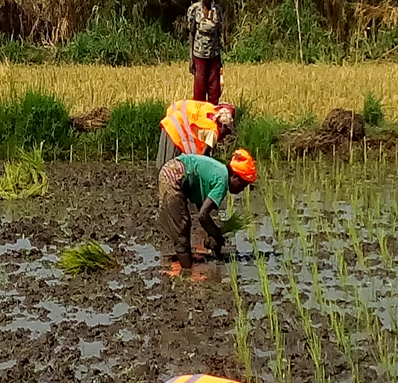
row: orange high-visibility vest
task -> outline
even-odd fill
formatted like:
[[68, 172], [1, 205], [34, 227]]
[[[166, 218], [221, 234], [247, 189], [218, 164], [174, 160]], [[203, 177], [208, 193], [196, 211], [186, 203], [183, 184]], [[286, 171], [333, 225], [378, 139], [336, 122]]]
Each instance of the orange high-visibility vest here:
[[198, 130], [207, 129], [214, 131], [217, 137], [219, 135], [217, 123], [208, 118], [209, 114], [216, 114], [217, 112], [215, 108], [211, 103], [205, 102], [201, 102], [190, 100], [183, 100], [175, 103], [168, 108], [166, 117], [161, 122], [161, 126], [165, 131], [176, 146], [185, 154], [203, 154], [206, 144], [198, 138]]
[[201, 374], [197, 375], [186, 375], [173, 378], [167, 381], [166, 383], [238, 383], [238, 382], [228, 379], [215, 377], [207, 375]]

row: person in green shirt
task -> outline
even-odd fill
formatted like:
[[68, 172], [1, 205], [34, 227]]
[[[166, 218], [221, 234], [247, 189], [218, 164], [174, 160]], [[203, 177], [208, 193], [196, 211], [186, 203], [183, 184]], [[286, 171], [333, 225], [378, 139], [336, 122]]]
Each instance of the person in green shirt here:
[[214, 210], [219, 208], [228, 191], [234, 194], [238, 194], [251, 183], [255, 182], [257, 175], [255, 162], [249, 153], [244, 148], [235, 151], [228, 166], [206, 156], [190, 154], [184, 154], [166, 163], [161, 169], [159, 175], [159, 223], [169, 238], [173, 241], [178, 260], [183, 268], [191, 268], [193, 261], [191, 250], [191, 218], [188, 207], [188, 200], [197, 206], [199, 213], [199, 221], [209, 236], [216, 241], [216, 251], [219, 252], [224, 244], [224, 239], [220, 229], [214, 222], [210, 214]]

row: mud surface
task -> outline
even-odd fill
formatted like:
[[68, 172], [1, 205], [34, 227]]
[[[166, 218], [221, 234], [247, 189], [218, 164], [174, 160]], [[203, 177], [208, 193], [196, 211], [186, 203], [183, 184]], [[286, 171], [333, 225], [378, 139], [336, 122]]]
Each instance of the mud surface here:
[[[215, 264], [205, 265], [208, 280], [198, 282], [182, 277], [172, 278], [162, 272], [170, 268], [169, 256], [162, 258], [158, 250], [169, 253], [171, 249], [156, 227], [157, 197], [153, 169], [132, 169], [124, 166], [93, 164], [56, 164], [48, 167], [51, 187], [49, 198], [14, 202], [2, 202], [0, 206], [2, 217], [0, 234], [0, 382], [100, 382], [163, 381], [177, 374], [198, 372], [242, 378], [242, 367], [236, 360], [232, 331], [234, 327], [234, 313], [229, 284]], [[86, 241], [91, 238], [98, 240], [107, 251], [112, 251], [118, 262], [118, 267], [105, 273], [69, 278], [54, 266], [60, 249]]]
[[[0, 382], [163, 382], [177, 374], [206, 373], [246, 382], [245, 367], [238, 359], [235, 338], [236, 311], [229, 275], [229, 252], [237, 252], [239, 276], [239, 288], [249, 325], [249, 344], [253, 375], [260, 382], [274, 382], [275, 343], [270, 334], [270, 323], [252, 247], [245, 232], [230, 238], [224, 260], [209, 259], [197, 268], [207, 279], [194, 281], [189, 276], [172, 277], [165, 273], [172, 268], [170, 244], [156, 227], [157, 195], [153, 170], [112, 164], [56, 164], [48, 167], [51, 189], [48, 198], [0, 204]], [[344, 218], [353, 213], [349, 203], [341, 200], [337, 208], [329, 209], [327, 200], [317, 194], [297, 203], [298, 218], [304, 222], [306, 233], [318, 242], [317, 250], [304, 260], [302, 251], [294, 246], [297, 237], [286, 207], [275, 199], [275, 209], [283, 226], [283, 249], [264, 206], [264, 199], [252, 197], [257, 243], [267, 267], [271, 292], [284, 340], [285, 363], [289, 363], [291, 382], [316, 382], [315, 369], [285, 266], [289, 264], [299, 287], [304, 309], [311, 311], [311, 322], [321, 342], [325, 376], [332, 382], [348, 382], [352, 380], [352, 366], [337, 341], [330, 322], [329, 309], [343, 314], [362, 381], [385, 382], [389, 376], [380, 362], [377, 346], [358, 319], [358, 300], [365, 302], [362, 307], [372, 311], [375, 326], [392, 333], [396, 330], [397, 306], [397, 260], [387, 267], [381, 263], [378, 244], [365, 237], [361, 241], [367, 265], [366, 272], [358, 266], [358, 261], [345, 236]], [[55, 266], [60, 250], [94, 238], [117, 258], [117, 267], [101, 273], [70, 278]], [[340, 279], [335, 248], [318, 224], [319, 216], [329, 221], [335, 232], [335, 240], [344, 242], [344, 259], [347, 265], [348, 282]], [[314, 263], [318, 271], [319, 286], [323, 292], [323, 304], [318, 301], [313, 277]], [[194, 230], [194, 245], [200, 245], [204, 232]], [[398, 251], [396, 238], [389, 236], [389, 247], [392, 253]], [[392, 217], [388, 210], [379, 217], [389, 227]], [[388, 190], [396, 190], [397, 175], [392, 175]], [[391, 199], [384, 201], [389, 207]]]

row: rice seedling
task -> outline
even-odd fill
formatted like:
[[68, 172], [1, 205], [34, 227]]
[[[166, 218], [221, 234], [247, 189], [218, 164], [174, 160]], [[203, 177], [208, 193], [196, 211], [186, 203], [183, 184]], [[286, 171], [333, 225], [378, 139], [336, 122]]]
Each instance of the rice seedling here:
[[385, 265], [385, 266], [390, 267], [392, 266], [392, 261], [389, 250], [388, 251], [386, 232], [382, 228], [378, 227], [376, 231], [376, 235], [378, 240], [379, 245], [382, 258]]
[[238, 276], [238, 268], [235, 254], [231, 254], [230, 270], [230, 274], [231, 286], [234, 296], [235, 305], [237, 313], [236, 320], [235, 318], [236, 326], [236, 340], [239, 359], [244, 363], [246, 372], [246, 377], [248, 382], [250, 382], [252, 378], [252, 372], [251, 355], [249, 346], [248, 342], [249, 332], [249, 325], [246, 313], [243, 306], [243, 300], [239, 293]]
[[113, 258], [105, 252], [103, 248], [95, 241], [91, 241], [88, 243], [72, 249], [66, 249], [63, 253], [58, 262], [58, 266], [65, 271], [65, 273], [75, 276], [84, 272], [94, 272], [98, 270], [102, 270], [109, 266], [111, 266], [114, 262]]
[[[270, 282], [268, 276], [267, 264], [264, 258], [260, 256], [256, 235], [253, 219], [251, 219], [251, 222], [248, 226], [248, 236], [253, 248], [253, 252], [255, 256], [255, 262], [259, 277], [262, 294], [267, 306], [267, 316], [269, 320], [271, 336], [275, 344], [276, 354], [276, 360], [272, 363], [275, 379], [279, 382], [286, 382], [289, 378], [289, 368], [285, 356], [285, 343], [283, 334], [280, 327], [278, 314], [273, 303], [270, 287]], [[251, 214], [250, 199], [250, 190], [248, 187], [245, 191], [245, 206], [247, 215]]]
[[357, 231], [354, 224], [353, 220], [350, 219], [346, 221], [347, 229], [352, 244], [354, 248], [355, 253], [357, 256], [359, 265], [363, 268], [365, 268], [364, 254], [363, 254], [361, 242], [360, 242]]
[[306, 335], [306, 342], [308, 351], [314, 363], [317, 382], [324, 382], [326, 381], [324, 364], [323, 363], [322, 347], [320, 338], [316, 333], [312, 325], [311, 320], [311, 314], [309, 310], [304, 307], [301, 301], [301, 296], [296, 279], [292, 273], [289, 266], [285, 262], [285, 271], [288, 276], [291, 288], [291, 292], [297, 308], [300, 315], [305, 335]]
[[323, 310], [325, 302], [324, 301], [324, 297], [323, 290], [320, 284], [319, 272], [317, 263], [315, 262], [314, 262], [311, 267], [313, 280], [313, 289], [316, 300], [320, 306], [321, 311]]
[[31, 152], [25, 152], [21, 150], [19, 155], [19, 159], [5, 164], [4, 167], [4, 174], [0, 179], [0, 197], [7, 200], [14, 199], [21, 199], [36, 196], [41, 196], [45, 195], [48, 189], [48, 178], [44, 166], [44, 162], [42, 156], [42, 145], [39, 149], [35, 149]]
[[223, 223], [221, 227], [221, 231], [223, 235], [231, 235], [235, 234], [239, 231], [246, 229], [249, 226], [251, 222], [251, 218], [242, 214], [241, 212], [236, 211], [232, 213], [232, 214], [227, 221], [223, 222]]
[[280, 228], [279, 216], [274, 207], [274, 191], [273, 184], [269, 183], [267, 187], [265, 188], [265, 192], [263, 193], [263, 197], [268, 213], [270, 216], [272, 225], [274, 232], [278, 235]]

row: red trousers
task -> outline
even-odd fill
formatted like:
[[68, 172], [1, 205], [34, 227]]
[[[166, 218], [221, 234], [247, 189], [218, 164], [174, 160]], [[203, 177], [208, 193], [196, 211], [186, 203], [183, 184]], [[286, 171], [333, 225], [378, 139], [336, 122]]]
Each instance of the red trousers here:
[[216, 56], [216, 57], [209, 59], [194, 58], [195, 67], [194, 86], [194, 100], [199, 101], [207, 101], [215, 105], [219, 104], [219, 99], [221, 95], [220, 79], [221, 59], [221, 55]]

